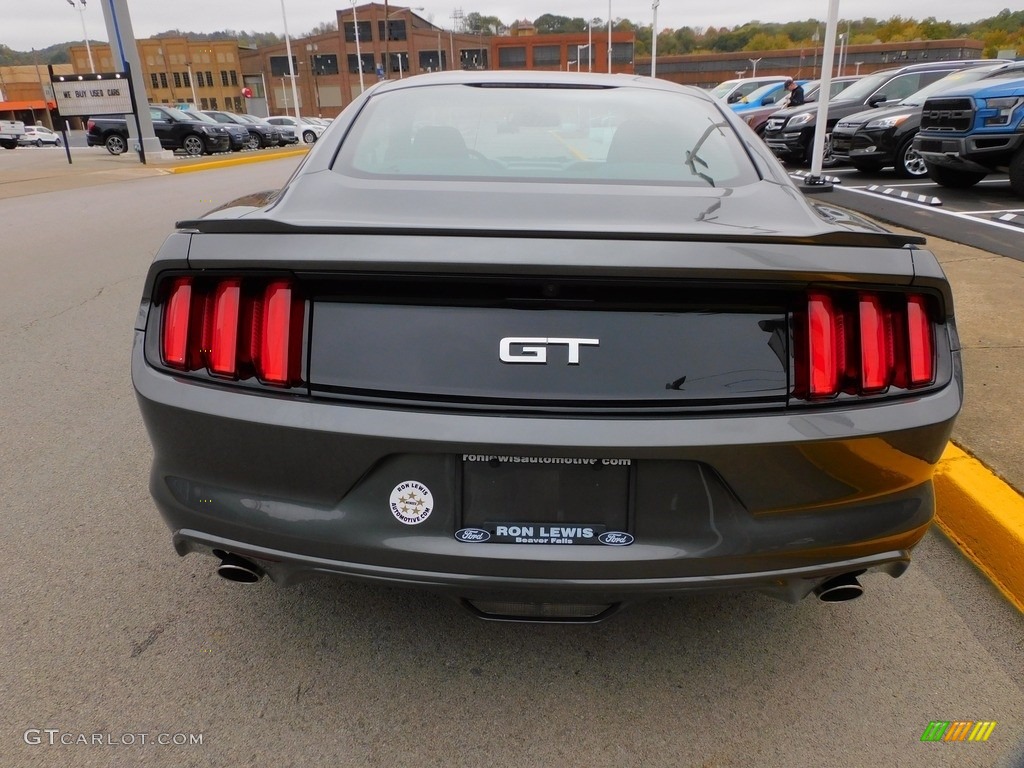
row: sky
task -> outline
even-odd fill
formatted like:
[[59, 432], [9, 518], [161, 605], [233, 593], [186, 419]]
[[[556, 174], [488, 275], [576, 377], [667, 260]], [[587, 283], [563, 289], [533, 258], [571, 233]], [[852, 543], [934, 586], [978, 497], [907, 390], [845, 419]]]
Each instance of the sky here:
[[[227, 29], [284, 32], [281, 0], [247, 0], [243, 2], [223, 2], [219, 0], [128, 0], [135, 38], [143, 38], [175, 27], [184, 31], [209, 32]], [[69, 0], [3, 0], [4, 9], [0, 18], [0, 43], [21, 52], [71, 40], [82, 40], [82, 18], [91, 40], [107, 40], [102, 8], [110, 0], [89, 0], [83, 15], [69, 5]], [[750, 21], [781, 22], [827, 17], [828, 0], [775, 0], [766, 7], [754, 0], [716, 0], [713, 4], [696, 0], [659, 0], [658, 28], [701, 27], [733, 27]], [[608, 19], [610, 6], [612, 18], [627, 18], [637, 24], [652, 24], [652, 0], [613, 0], [609, 3], [580, 0], [521, 0], [459, 5], [421, 0], [424, 10], [416, 12], [441, 27], [451, 28], [454, 9], [497, 17], [507, 24], [517, 19], [533, 19], [548, 12], [569, 17]], [[995, 15], [1011, 4], [1006, 0], [933, 0], [894, 3], [890, 0], [840, 0], [839, 18], [889, 18], [895, 14], [920, 19], [928, 16], [960, 22], [974, 21]], [[288, 31], [293, 38], [308, 32], [317, 24], [335, 19], [335, 8], [350, 7], [335, 0], [284, 0]], [[51, 6], [53, 15], [41, 11]]]

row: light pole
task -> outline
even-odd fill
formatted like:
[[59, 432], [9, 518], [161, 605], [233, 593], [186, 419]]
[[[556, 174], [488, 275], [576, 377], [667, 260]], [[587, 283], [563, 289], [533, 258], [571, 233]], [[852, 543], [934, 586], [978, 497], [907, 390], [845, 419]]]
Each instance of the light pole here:
[[763, 57], [760, 57], [756, 59], [748, 58], [752, 65], [752, 73], [751, 77], [756, 77], [757, 68], [757, 64], [761, 61]]
[[83, 32], [91, 73], [95, 74], [96, 72], [87, 31], [84, 19], [84, 14], [86, 6], [86, 0], [78, 0], [77, 5], [75, 0], [67, 0], [68, 4], [72, 7], [77, 9], [80, 14]]
[[657, 11], [661, 0], [653, 0], [652, 5], [653, 16], [652, 25], [652, 48], [651, 71], [651, 78], [656, 77], [657, 40], [658, 36], [657, 21]]
[[317, 108], [318, 117], [322, 117], [321, 110], [320, 97], [318, 83], [318, 72], [319, 56], [316, 52], [318, 49], [318, 45], [314, 43], [307, 43], [306, 48], [310, 63], [310, 67], [313, 80], [315, 97]]
[[360, 93], [364, 93], [363, 65], [361, 55], [361, 49], [359, 31], [359, 26], [356, 7], [356, 0], [352, 0], [353, 16], [354, 29], [357, 52], [357, 62], [360, 86]]
[[845, 38], [845, 34], [843, 33], [838, 34], [839, 40], [839, 52], [836, 76], [841, 76], [843, 71], [843, 61]]
[[286, 54], [288, 58], [288, 64], [294, 107], [294, 113], [297, 123], [301, 122], [299, 110], [299, 102], [296, 81], [296, 75], [294, 71], [293, 59], [290, 38], [287, 27], [287, 23], [285, 9], [284, 0], [281, 0], [282, 15], [286, 42]]
[[612, 27], [611, 4], [611, 0], [608, 1], [608, 20], [607, 24], [608, 38], [607, 63], [607, 72], [610, 74], [612, 70]]
[[[385, 33], [384, 37], [386, 69], [385, 74], [385, 79], [390, 79], [390, 53], [389, 49], [390, 33], [390, 19], [395, 15], [409, 11], [417, 11], [422, 12], [424, 7], [416, 7], [400, 9], [389, 13], [387, 0], [384, 4], [385, 10]], [[398, 59], [400, 79], [402, 79], [402, 55], [400, 51], [398, 55]], [[408, 46], [408, 32], [406, 32], [407, 48]]]

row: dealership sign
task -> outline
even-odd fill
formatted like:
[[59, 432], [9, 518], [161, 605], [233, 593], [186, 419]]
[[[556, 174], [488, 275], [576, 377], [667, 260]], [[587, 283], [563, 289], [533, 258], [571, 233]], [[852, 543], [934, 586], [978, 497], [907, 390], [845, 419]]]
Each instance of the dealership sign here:
[[59, 113], [64, 116], [120, 115], [133, 113], [127, 72], [62, 75], [50, 75], [55, 99]]

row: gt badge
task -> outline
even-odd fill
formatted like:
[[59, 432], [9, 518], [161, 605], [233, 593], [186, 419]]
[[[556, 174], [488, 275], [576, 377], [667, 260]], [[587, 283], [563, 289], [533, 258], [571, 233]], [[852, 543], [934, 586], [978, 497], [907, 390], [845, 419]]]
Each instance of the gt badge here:
[[390, 496], [390, 508], [395, 518], [400, 522], [407, 525], [413, 525], [421, 523], [427, 519], [433, 511], [434, 503], [430, 490], [424, 485], [416, 481], [404, 481], [395, 487]]

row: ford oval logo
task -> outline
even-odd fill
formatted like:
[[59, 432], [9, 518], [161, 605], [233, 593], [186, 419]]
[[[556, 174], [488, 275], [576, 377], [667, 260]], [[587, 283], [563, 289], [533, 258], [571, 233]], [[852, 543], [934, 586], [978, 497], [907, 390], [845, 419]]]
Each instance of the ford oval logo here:
[[605, 545], [612, 546], [628, 546], [634, 542], [634, 538], [631, 534], [623, 532], [610, 531], [602, 533], [598, 538], [600, 542]]
[[457, 531], [455, 535], [458, 540], [464, 542], [486, 542], [491, 538], [491, 534], [485, 530], [473, 528], [465, 528]]

